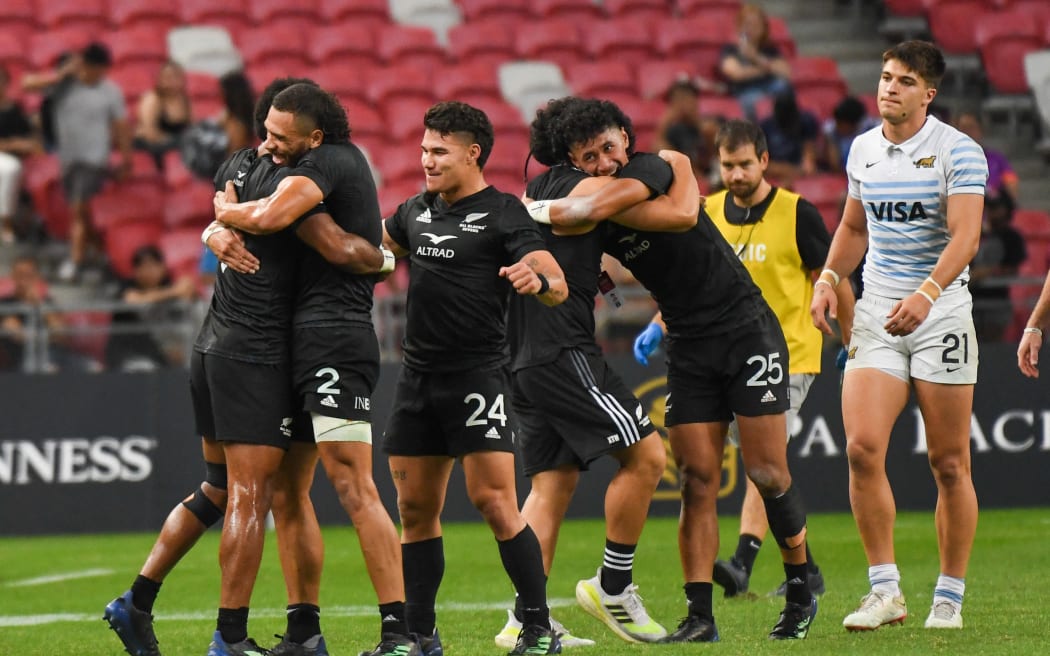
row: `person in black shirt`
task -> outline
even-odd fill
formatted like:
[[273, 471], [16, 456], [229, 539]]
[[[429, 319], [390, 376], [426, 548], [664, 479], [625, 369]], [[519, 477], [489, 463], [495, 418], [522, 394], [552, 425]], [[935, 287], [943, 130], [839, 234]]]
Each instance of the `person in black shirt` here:
[[563, 302], [569, 293], [564, 275], [519, 200], [486, 184], [482, 171], [493, 145], [493, 129], [485, 113], [460, 102], [443, 102], [430, 108], [423, 119], [422, 160], [427, 190], [405, 201], [384, 224], [384, 244], [398, 256], [411, 256], [403, 366], [383, 443], [398, 493], [409, 628], [425, 636], [436, 636], [434, 602], [443, 574], [444, 559], [440, 518], [451, 469], [458, 458], [463, 464], [468, 494], [497, 538], [502, 562], [522, 601], [524, 625], [511, 653], [560, 653], [561, 645], [549, 622], [542, 554], [536, 535], [518, 510], [514, 478], [513, 415], [508, 404], [510, 392], [505, 316], [511, 290], [549, 306]]
[[[743, 264], [703, 211], [695, 227], [681, 233], [656, 232], [611, 222], [601, 223], [605, 251], [618, 259], [651, 292], [662, 314], [668, 337], [668, 394], [665, 423], [669, 431], [672, 451], [682, 479], [682, 515], [678, 531], [689, 612], [676, 630], [664, 638], [663, 642], [712, 642], [719, 639], [712, 612], [712, 570], [717, 550], [717, 500], [724, 442], [729, 421], [737, 417], [746, 471], [761, 493], [773, 534], [781, 548], [788, 585], [786, 606], [769, 637], [803, 639], [816, 612], [816, 600], [808, 589], [805, 547], [806, 519], [800, 492], [792, 485], [786, 457], [786, 422], [784, 413], [788, 407], [788, 353], [782, 329]], [[671, 179], [668, 165], [656, 158], [627, 157], [626, 143], [612, 144], [598, 138], [608, 128], [580, 113], [575, 128], [593, 136], [571, 152], [572, 162], [594, 175], [604, 160], [616, 159], [620, 177], [639, 180], [655, 193], [666, 193]], [[559, 225], [601, 221], [626, 208], [628, 199], [598, 192], [590, 196], [529, 204], [534, 219]]]
[[[514, 410], [519, 422], [518, 446], [525, 472], [531, 479], [531, 490], [522, 512], [540, 540], [547, 572], [552, 564], [558, 533], [582, 471], [604, 454], [615, 458], [621, 465], [606, 491], [606, 538], [603, 563], [595, 577], [579, 581], [575, 592], [582, 607], [610, 627], [616, 635], [630, 642], [653, 642], [667, 634], [665, 629], [650, 618], [632, 581], [634, 555], [654, 492], [666, 467], [664, 444], [640, 404], [605, 361], [595, 339], [594, 304], [601, 273], [602, 240], [599, 230], [575, 235], [556, 235], [550, 226], [539, 225], [543, 237], [565, 273], [570, 292], [567, 302], [552, 309], [542, 309], [524, 297], [512, 297], [509, 320], [514, 372]], [[568, 156], [574, 137], [559, 129], [562, 115], [575, 111], [588, 111], [618, 134], [625, 123], [630, 145], [634, 143], [629, 121], [612, 102], [569, 97], [551, 101], [533, 120], [530, 143], [533, 157], [551, 168], [529, 183], [526, 196], [536, 199], [557, 199], [589, 187], [597, 180], [573, 165]], [[679, 178], [671, 195], [681, 207], [682, 230], [696, 223], [700, 197], [688, 157], [675, 153]], [[522, 619], [520, 603], [497, 638], [499, 645], [511, 638]], [[637, 186], [641, 201], [651, 196], [649, 189], [637, 181], [621, 180], [616, 186]], [[563, 646], [581, 644], [578, 638], [562, 633]]]
[[[374, 276], [386, 264], [392, 268], [394, 255], [380, 251], [381, 219], [373, 180], [362, 152], [349, 141], [350, 130], [344, 110], [333, 96], [315, 85], [296, 84], [276, 95], [266, 119], [267, 139], [264, 145], [277, 165], [288, 167], [286, 177], [270, 196], [255, 203], [238, 204], [234, 195], [216, 195], [216, 220], [253, 232], [268, 232], [291, 225], [303, 208], [318, 204], [318, 196], [337, 223], [330, 230], [349, 233], [366, 242], [363, 249], [380, 255], [366, 267], [333, 267], [323, 248], [304, 252], [298, 276], [292, 344], [293, 381], [304, 412], [310, 415], [310, 439], [315, 440], [327, 473], [361, 537], [363, 555], [377, 594], [382, 625], [380, 643], [372, 654], [391, 653], [399, 647], [414, 649], [404, 618], [404, 589], [396, 529], [380, 500], [372, 475], [371, 395], [379, 374], [379, 349], [371, 319]], [[259, 207], [266, 207], [258, 218], [251, 216]], [[285, 641], [300, 642], [286, 635]]]

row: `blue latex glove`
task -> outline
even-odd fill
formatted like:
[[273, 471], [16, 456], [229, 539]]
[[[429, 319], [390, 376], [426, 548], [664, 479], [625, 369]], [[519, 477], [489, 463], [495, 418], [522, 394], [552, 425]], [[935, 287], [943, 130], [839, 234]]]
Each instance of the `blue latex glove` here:
[[645, 366], [649, 365], [648, 358], [659, 346], [663, 337], [663, 330], [657, 323], [653, 322], [648, 325], [636, 338], [633, 349], [634, 355], [637, 361], [641, 364]]
[[841, 348], [836, 358], [836, 366], [840, 371], [844, 371], [848, 357], [848, 348], [844, 344]]

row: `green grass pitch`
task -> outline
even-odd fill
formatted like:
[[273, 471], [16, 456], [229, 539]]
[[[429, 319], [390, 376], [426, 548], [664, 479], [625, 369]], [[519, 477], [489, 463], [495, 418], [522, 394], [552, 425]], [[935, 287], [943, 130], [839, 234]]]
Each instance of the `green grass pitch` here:
[[[723, 600], [716, 586], [715, 615], [723, 641], [715, 645], [628, 645], [574, 605], [575, 581], [592, 576], [600, 562], [604, 535], [601, 521], [570, 521], [564, 526], [548, 590], [555, 616], [577, 634], [597, 640], [597, 646], [567, 652], [595, 656], [653, 653], [684, 654], [865, 654], [895, 656], [924, 653], [1016, 655], [1050, 653], [1047, 622], [1050, 617], [1050, 513], [1045, 509], [983, 511], [970, 568], [962, 631], [927, 632], [923, 627], [938, 570], [932, 513], [900, 513], [897, 523], [897, 555], [910, 614], [904, 626], [850, 635], [840, 625], [867, 588], [866, 566], [855, 527], [849, 514], [813, 514], [809, 522], [812, 549], [824, 572], [828, 588], [808, 640], [800, 643], [771, 642], [765, 637], [777, 617], [782, 602], [764, 597], [783, 577], [774, 543], [767, 539], [750, 584], [756, 598]], [[153, 533], [0, 539], [0, 654], [24, 656], [114, 656], [124, 653], [116, 637], [100, 618], [105, 603], [128, 588], [154, 539]], [[438, 623], [448, 656], [496, 655], [504, 652], [492, 642], [504, 622], [512, 594], [493, 539], [484, 524], [450, 524], [445, 527], [446, 574], [438, 600]], [[362, 566], [355, 533], [348, 527], [325, 529], [326, 563], [322, 591], [322, 624], [332, 656], [352, 656], [375, 645], [378, 638], [378, 618], [374, 596]], [[211, 531], [166, 581], [155, 608], [157, 633], [164, 656], [204, 656], [213, 628], [218, 592], [217, 531]], [[672, 630], [684, 610], [674, 519], [652, 519], [646, 527], [636, 560], [635, 577], [650, 613]], [[284, 590], [271, 534], [253, 600], [249, 631], [263, 646], [272, 644], [271, 634], [284, 632]], [[723, 516], [721, 555], [727, 556], [735, 544], [736, 520]]]

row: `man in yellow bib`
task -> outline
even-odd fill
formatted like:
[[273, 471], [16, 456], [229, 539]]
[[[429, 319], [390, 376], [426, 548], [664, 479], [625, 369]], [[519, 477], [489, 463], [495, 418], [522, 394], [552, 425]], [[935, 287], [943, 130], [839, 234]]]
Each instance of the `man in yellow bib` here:
[[[726, 189], [708, 197], [704, 210], [740, 258], [780, 323], [788, 346], [790, 383], [790, 408], [786, 414], [790, 439], [798, 412], [821, 365], [822, 335], [814, 326], [809, 311], [813, 293], [813, 282], [825, 260], [831, 239], [816, 207], [793, 192], [774, 186], [764, 178], [769, 158], [765, 136], [756, 124], [745, 120], [731, 120], [720, 129], [716, 137], [721, 173]], [[728, 560], [715, 561], [713, 580], [724, 588], [726, 598], [747, 592], [751, 570], [768, 528], [763, 502], [754, 484], [746, 478], [746, 491], [741, 513], [740, 534], [735, 554]], [[838, 285], [838, 319], [844, 343], [848, 344], [852, 323], [854, 299], [850, 285]], [[824, 593], [824, 580], [811, 554], [807, 553], [810, 589], [815, 596]], [[634, 349], [645, 354], [648, 329], [639, 336]], [[728, 438], [735, 445], [739, 445], [736, 421], [730, 424]], [[787, 585], [781, 585], [775, 593], [783, 596]]]

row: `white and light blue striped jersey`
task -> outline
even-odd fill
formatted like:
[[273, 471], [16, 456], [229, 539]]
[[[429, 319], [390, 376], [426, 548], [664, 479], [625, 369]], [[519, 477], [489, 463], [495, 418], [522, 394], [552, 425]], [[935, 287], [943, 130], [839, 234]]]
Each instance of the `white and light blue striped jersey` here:
[[[913, 293], [932, 271], [950, 238], [947, 227], [947, 197], [954, 194], [984, 194], [988, 171], [987, 162], [981, 147], [968, 136], [930, 115], [915, 136], [900, 144], [894, 144], [883, 136], [881, 125], [858, 136], [850, 150], [847, 166], [850, 196], [860, 201], [865, 209], [869, 238], [867, 257], [863, 271], [864, 290], [889, 298], [903, 298]], [[968, 267], [943, 290], [947, 294], [964, 288], [968, 279]]]

